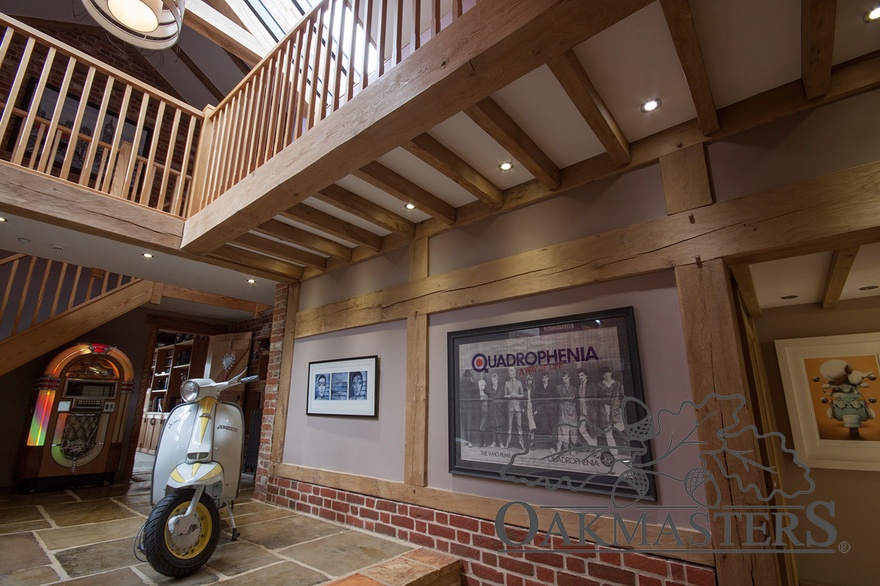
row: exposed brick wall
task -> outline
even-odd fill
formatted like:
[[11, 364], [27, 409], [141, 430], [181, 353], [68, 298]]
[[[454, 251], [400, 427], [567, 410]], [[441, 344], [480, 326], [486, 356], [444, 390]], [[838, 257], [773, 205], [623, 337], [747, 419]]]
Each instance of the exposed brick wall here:
[[[469, 586], [576, 586], [604, 585], [649, 586], [715, 586], [714, 569], [680, 561], [618, 549], [602, 547], [587, 553], [561, 553], [545, 549], [564, 549], [560, 536], [550, 537], [549, 547], [542, 546], [547, 534], [539, 533], [532, 542], [535, 554], [507, 554], [502, 551], [504, 544], [496, 535], [494, 524], [486, 520], [269, 475], [272, 436], [279, 386], [280, 367], [287, 308], [288, 285], [277, 285], [272, 319], [268, 376], [264, 390], [263, 415], [259, 460], [255, 482], [255, 495], [258, 499], [354, 527], [390, 536], [423, 547], [439, 550], [461, 559], [464, 579]], [[522, 541], [527, 533], [523, 528], [507, 527], [511, 539]]]
[[[547, 551], [564, 549], [561, 537], [537, 533], [528, 549], [534, 552], [509, 554], [504, 552], [504, 544], [496, 535], [494, 524], [486, 520], [282, 478], [270, 477], [259, 498], [267, 502], [354, 527], [386, 535], [424, 547], [436, 549], [461, 559], [465, 583], [471, 586], [605, 585], [648, 586], [715, 586], [714, 569], [685, 562], [602, 546], [590, 552], [566, 553]], [[507, 533], [512, 540], [521, 541], [526, 537], [526, 529], [507, 526]], [[550, 548], [543, 545], [546, 539]]]
[[287, 310], [288, 286], [279, 284], [275, 289], [275, 298], [272, 317], [269, 353], [269, 365], [263, 393], [263, 414], [258, 462], [255, 480], [255, 494], [265, 496], [269, 479], [269, 469], [271, 454], [272, 433], [274, 422], [279, 386], [280, 368]]

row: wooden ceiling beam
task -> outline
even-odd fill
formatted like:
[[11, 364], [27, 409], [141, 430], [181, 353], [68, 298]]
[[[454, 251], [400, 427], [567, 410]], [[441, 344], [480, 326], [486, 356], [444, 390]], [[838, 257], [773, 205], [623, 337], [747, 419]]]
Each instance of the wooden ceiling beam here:
[[802, 81], [807, 99], [812, 99], [825, 95], [829, 90], [831, 82], [832, 61], [836, 19], [837, 0], [802, 0], [802, 28], [801, 33], [802, 45], [801, 49], [802, 73]]
[[224, 3], [238, 16], [238, 20], [242, 23], [244, 29], [248, 31], [257, 41], [263, 49], [263, 55], [268, 54], [275, 46], [277, 42], [266, 27], [257, 16], [254, 11], [250, 8], [245, 0], [215, 0], [216, 3]]
[[276, 257], [283, 260], [297, 264], [302, 264], [322, 269], [326, 267], [326, 257], [316, 254], [251, 233], [247, 233], [240, 236], [233, 241], [234, 244], [250, 251]]
[[223, 245], [211, 253], [209, 256], [233, 263], [241, 266], [244, 272], [282, 282], [297, 281], [302, 278], [304, 270], [301, 266], [229, 245]]
[[545, 186], [549, 189], [554, 189], [560, 185], [560, 170], [520, 126], [491, 98], [488, 97], [463, 110], [470, 118], [506, 150], [530, 172]]
[[544, 0], [540, 2], [497, 0], [482, 0], [425, 46], [388, 71], [345, 105], [345, 115], [328, 117], [186, 221], [182, 244], [189, 253], [206, 254], [359, 169], [413, 137], [425, 132], [568, 49], [575, 46], [650, 4], [652, 0]]
[[202, 0], [189, 0], [186, 4], [186, 10], [184, 14], [184, 23], [193, 30], [207, 38], [228, 52], [238, 57], [251, 66], [257, 65], [264, 55], [262, 47], [252, 34], [242, 27], [231, 21]]
[[750, 270], [750, 264], [736, 264], [729, 266], [732, 273], [744, 307], [747, 313], [751, 317], [760, 317], [762, 312]]
[[382, 238], [378, 235], [305, 204], [297, 204], [280, 215], [329, 234], [336, 237], [373, 250], [380, 250], [382, 245]]
[[331, 240], [298, 227], [294, 226], [272, 219], [255, 228], [256, 232], [274, 237], [288, 243], [312, 250], [316, 252], [346, 261], [350, 261], [352, 253], [350, 248]]
[[704, 135], [710, 135], [718, 131], [720, 127], [717, 113], [700, 45], [688, 0], [660, 0], [670, 33], [692, 97], [700, 127]]
[[454, 224], [456, 216], [456, 211], [454, 207], [406, 178], [377, 162], [371, 162], [355, 172], [355, 176], [380, 189], [390, 194], [406, 204], [411, 203], [416, 205], [418, 209], [447, 224]]
[[619, 165], [628, 164], [631, 159], [629, 143], [619, 126], [595, 88], [573, 50], [570, 50], [548, 62], [548, 66], [568, 96], [604, 147], [613, 161]]
[[843, 249], [838, 249], [833, 251], [832, 257], [827, 276], [822, 302], [822, 309], [831, 309], [836, 307], [860, 247], [856, 246]]
[[346, 189], [334, 184], [320, 191], [314, 197], [391, 232], [400, 234], [410, 239], [415, 236], [416, 229], [414, 223]]
[[272, 306], [260, 303], [198, 290], [172, 285], [157, 283], [157, 287], [161, 287], [161, 296], [171, 298], [195, 302], [220, 307], [247, 312], [255, 315], [263, 311], [272, 309]]
[[172, 49], [182, 63], [186, 66], [206, 89], [211, 93], [218, 103], [224, 99], [225, 95], [201, 69], [186, 52], [179, 43]]
[[491, 205], [501, 206], [503, 202], [501, 189], [460, 157], [429, 134], [424, 133], [401, 145], [406, 150], [440, 172], [479, 199]]

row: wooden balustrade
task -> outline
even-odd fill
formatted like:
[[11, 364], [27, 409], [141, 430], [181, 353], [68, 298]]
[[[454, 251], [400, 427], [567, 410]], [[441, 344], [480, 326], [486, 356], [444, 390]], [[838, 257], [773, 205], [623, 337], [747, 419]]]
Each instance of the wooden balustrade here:
[[0, 283], [5, 283], [0, 302], [0, 339], [5, 339], [30, 327], [49, 320], [135, 280], [130, 277], [97, 269], [93, 269], [26, 255], [0, 251]]
[[204, 116], [202, 112], [0, 13], [0, 22], [5, 28], [0, 46], [0, 103], [4, 107], [0, 116], [0, 158], [106, 194], [177, 215], [184, 215], [191, 197], [195, 153]]
[[0, 159], [120, 198], [186, 218], [200, 210], [368, 86], [460, 16], [476, 0], [324, 0], [303, 16], [299, 24], [260, 62], [216, 108], [206, 108], [207, 115], [25, 25], [0, 14], [0, 24], [5, 26], [0, 49]]
[[460, 16], [471, 2], [460, 0], [324, 0], [303, 16], [300, 22], [242, 81], [206, 118], [206, 139], [210, 135], [205, 172], [198, 184], [190, 214], [200, 210], [368, 86]]

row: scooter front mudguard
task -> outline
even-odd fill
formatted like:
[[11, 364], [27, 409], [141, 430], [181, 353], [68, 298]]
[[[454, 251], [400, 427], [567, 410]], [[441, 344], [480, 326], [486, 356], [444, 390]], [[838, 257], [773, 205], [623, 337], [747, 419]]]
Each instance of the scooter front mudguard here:
[[156, 454], [152, 476], [151, 497], [152, 505], [156, 505], [165, 495], [167, 482], [175, 468], [181, 463], [186, 461], [187, 452], [193, 429], [198, 413], [198, 404], [184, 403], [175, 407], [171, 412], [162, 430]]

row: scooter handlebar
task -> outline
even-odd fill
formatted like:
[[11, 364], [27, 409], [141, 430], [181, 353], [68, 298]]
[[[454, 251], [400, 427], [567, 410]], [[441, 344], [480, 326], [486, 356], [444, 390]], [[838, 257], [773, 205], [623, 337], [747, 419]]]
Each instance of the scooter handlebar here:
[[239, 380], [238, 382], [243, 384], [253, 382], [258, 380], [260, 378], [256, 375], [252, 375], [252, 376], [245, 377]]

